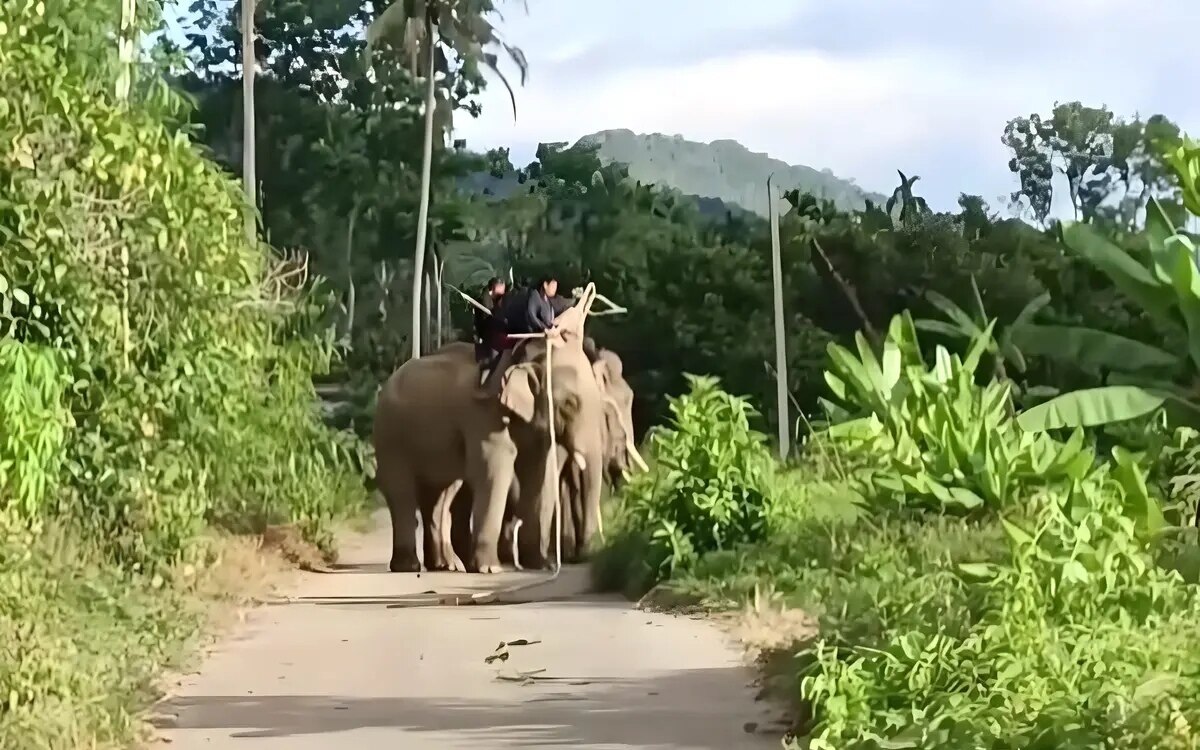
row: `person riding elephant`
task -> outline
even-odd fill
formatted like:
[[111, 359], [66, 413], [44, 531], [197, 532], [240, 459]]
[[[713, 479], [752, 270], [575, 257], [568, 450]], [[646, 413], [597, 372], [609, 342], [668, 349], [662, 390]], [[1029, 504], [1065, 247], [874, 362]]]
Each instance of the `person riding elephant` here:
[[[549, 340], [527, 340], [481, 398], [472, 344], [451, 344], [422, 358], [405, 363], [385, 383], [378, 399], [373, 435], [379, 485], [392, 515], [393, 551], [390, 570], [419, 570], [415, 535], [417, 510], [435, 535], [427, 567], [457, 567], [446, 522], [453, 514], [447, 491], [460, 481], [471, 488], [472, 550], [466, 567], [479, 572], [499, 572], [498, 544], [510, 487], [516, 479], [522, 562], [528, 567], [544, 567], [550, 563], [549, 546], [554, 509], [550, 499], [563, 469], [557, 457], [548, 457], [550, 416], [545, 395], [548, 374], [553, 376], [555, 429], [569, 456], [579, 455], [587, 469], [582, 479], [589, 536], [597, 522], [604, 450], [602, 427], [606, 410], [614, 407], [603, 395], [582, 346], [583, 300], [561, 316], [569, 321]], [[546, 347], [554, 345], [552, 373], [546, 371]]]

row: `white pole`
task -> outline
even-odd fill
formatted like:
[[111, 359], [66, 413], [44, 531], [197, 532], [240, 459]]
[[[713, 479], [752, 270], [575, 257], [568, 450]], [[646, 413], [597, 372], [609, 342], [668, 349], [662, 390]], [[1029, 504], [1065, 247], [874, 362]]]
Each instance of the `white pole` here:
[[778, 435], [780, 458], [785, 460], [790, 455], [790, 446], [786, 351], [783, 304], [783, 291], [778, 211], [771, 183], [771, 177], [768, 177], [767, 184], [772, 250], [772, 272], [774, 307], [774, 321], [776, 368], [776, 381], [778, 424]]

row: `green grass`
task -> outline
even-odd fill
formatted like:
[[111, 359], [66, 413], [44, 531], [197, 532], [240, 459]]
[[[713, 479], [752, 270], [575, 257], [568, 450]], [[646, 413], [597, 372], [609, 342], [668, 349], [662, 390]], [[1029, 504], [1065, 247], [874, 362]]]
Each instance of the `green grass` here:
[[20, 541], [21, 555], [11, 543], [0, 554], [0, 662], [0, 747], [51, 750], [129, 747], [146, 729], [139, 715], [155, 697], [154, 681], [166, 671], [184, 665], [201, 635], [247, 595], [262, 590], [281, 568], [248, 538], [206, 536], [199, 565], [173, 567], [164, 575], [149, 576], [120, 572], [98, 549], [59, 529]]

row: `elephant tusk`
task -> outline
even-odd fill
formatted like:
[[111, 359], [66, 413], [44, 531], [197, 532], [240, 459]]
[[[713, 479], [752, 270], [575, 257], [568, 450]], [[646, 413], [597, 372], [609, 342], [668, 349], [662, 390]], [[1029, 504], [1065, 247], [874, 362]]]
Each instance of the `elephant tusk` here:
[[519, 561], [518, 547], [519, 533], [519, 529], [523, 522], [520, 518], [515, 520], [512, 529], [512, 551], [514, 566], [517, 571], [522, 571], [523, 568]]
[[631, 440], [626, 440], [626, 449], [631, 459], [642, 471], [649, 472], [650, 470], [648, 466], [641, 456], [636, 447]]
[[586, 471], [587, 463], [582, 453], [578, 451], [571, 452], [573, 461], [581, 473], [582, 472]]

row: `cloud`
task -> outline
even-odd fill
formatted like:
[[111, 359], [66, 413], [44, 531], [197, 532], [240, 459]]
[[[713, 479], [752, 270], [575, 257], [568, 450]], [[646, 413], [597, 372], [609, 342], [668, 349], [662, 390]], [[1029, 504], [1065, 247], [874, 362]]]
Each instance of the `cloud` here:
[[1160, 24], [1170, 18], [1186, 29], [1200, 22], [1200, 6], [1189, 0], [1160, 0], [1155, 13], [1133, 13], [1115, 0], [972, 0], [913, 0], [903, 3], [851, 0], [835, 3], [763, 0], [748, 14], [743, 3], [710, 3], [701, 14], [681, 0], [612, 0], [602, 5], [531, 2], [530, 17], [509, 20], [504, 29], [509, 40], [523, 47], [532, 64], [528, 87], [517, 92], [519, 120], [513, 123], [502, 87], [485, 93], [483, 118], [459, 123], [459, 133], [474, 147], [513, 146], [514, 161], [527, 161], [539, 141], [567, 140], [610, 127], [679, 135], [698, 142], [728, 138], [790, 162], [828, 169], [885, 194], [896, 184], [895, 168], [922, 175], [923, 193], [938, 207], [950, 207], [960, 191], [978, 192], [990, 201], [1014, 188], [999, 138], [1006, 120], [1076, 99], [1092, 105], [1107, 104], [1121, 115], [1164, 113], [1194, 132], [1200, 124], [1200, 107], [1184, 94], [1200, 85], [1185, 45], [1171, 44]]

